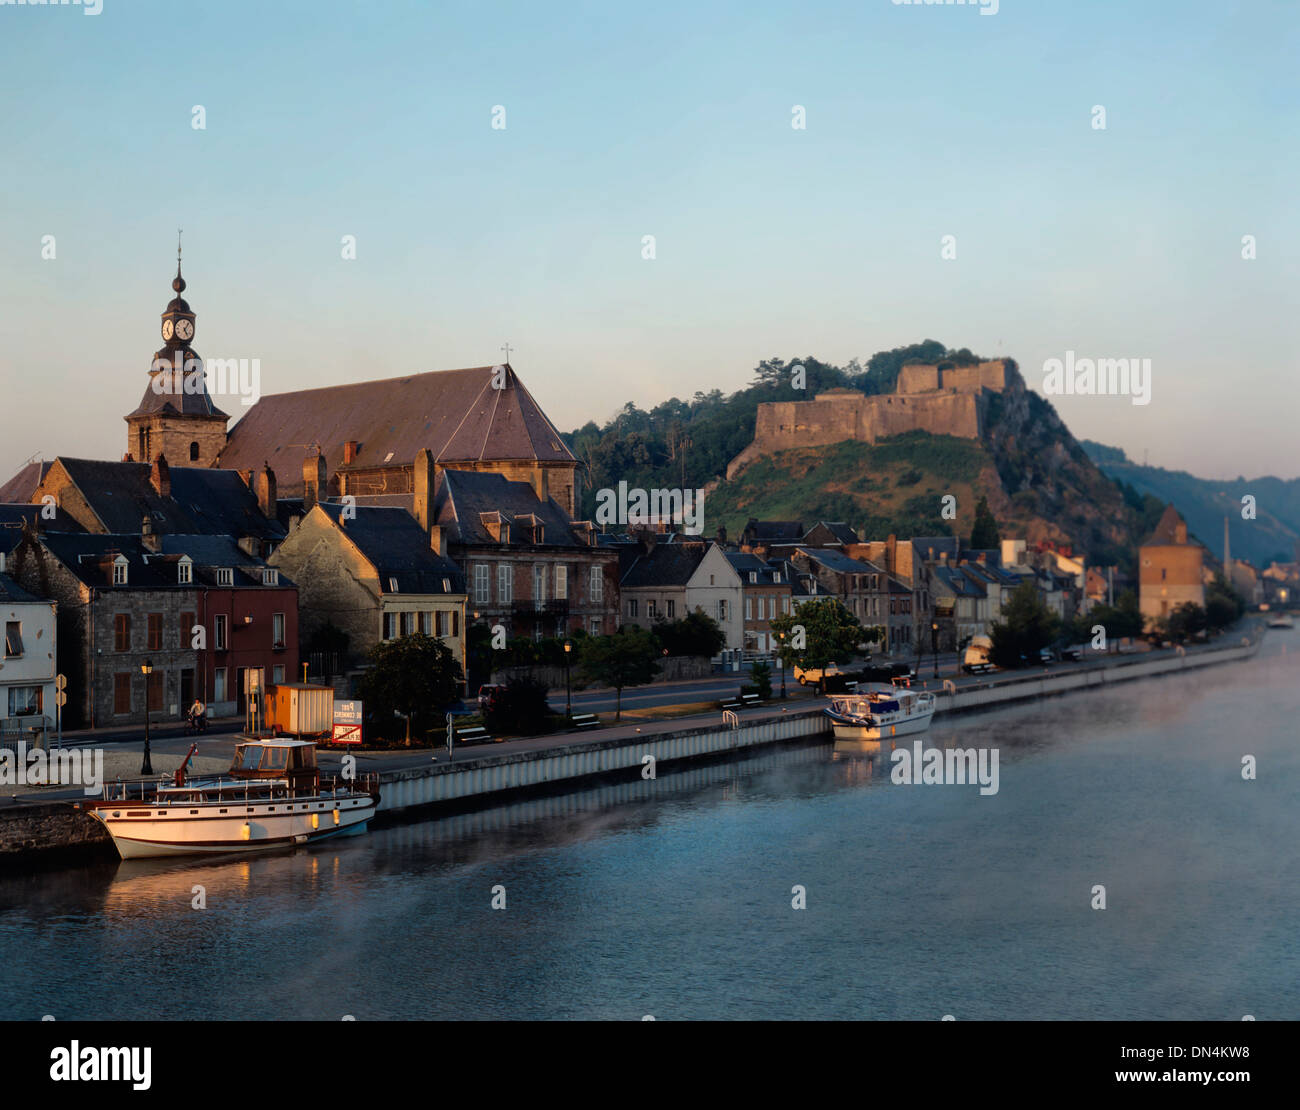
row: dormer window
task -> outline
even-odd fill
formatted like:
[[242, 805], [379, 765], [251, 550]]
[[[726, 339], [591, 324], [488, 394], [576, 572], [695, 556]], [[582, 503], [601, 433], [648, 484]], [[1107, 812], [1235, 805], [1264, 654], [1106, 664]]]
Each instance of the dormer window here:
[[233, 586], [233, 568], [216, 568], [216, 581], [218, 586]]
[[753, 584], [757, 583], [758, 576], [756, 571], [749, 571], [749, 582]]
[[265, 586], [278, 586], [279, 582], [278, 575], [278, 568], [263, 568], [262, 575], [262, 584]]
[[388, 581], [389, 591], [394, 593], [399, 592], [398, 581], [395, 577], [390, 577]]
[[192, 583], [192, 562], [188, 556], [182, 556], [178, 563], [178, 584], [188, 584]]
[[782, 584], [782, 576], [780, 572], [773, 572], [773, 580], [774, 584]]
[[451, 593], [451, 584], [450, 579], [446, 578], [442, 578], [442, 586], [444, 593]]
[[113, 566], [113, 585], [118, 586], [124, 586], [128, 584], [128, 562], [125, 556], [119, 554], [114, 561]]

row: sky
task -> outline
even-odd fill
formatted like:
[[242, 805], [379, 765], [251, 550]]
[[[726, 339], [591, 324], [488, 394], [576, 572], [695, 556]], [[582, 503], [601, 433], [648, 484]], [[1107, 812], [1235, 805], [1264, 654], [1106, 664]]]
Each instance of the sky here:
[[124, 416], [140, 401], [174, 272], [177, 228], [184, 228], [185, 274], [202, 357], [259, 359], [261, 393], [501, 362], [504, 354], [560, 429], [608, 420], [621, 406], [747, 386], [760, 359], [811, 356], [835, 364], [927, 338], [1018, 362], [1030, 388], [1044, 389], [1044, 363], [1065, 357], [1150, 359], [1150, 403], [1127, 396], [1051, 396], [1075, 435], [1123, 447], [1132, 458], [1209, 477], [1296, 476], [1297, 214], [1300, 3], [1000, 0], [996, 10], [859, 0], [841, 3], [372, 3], [102, 0], [102, 10], [0, 3], [0, 306], [0, 481], [31, 455], [118, 458], [126, 448]]

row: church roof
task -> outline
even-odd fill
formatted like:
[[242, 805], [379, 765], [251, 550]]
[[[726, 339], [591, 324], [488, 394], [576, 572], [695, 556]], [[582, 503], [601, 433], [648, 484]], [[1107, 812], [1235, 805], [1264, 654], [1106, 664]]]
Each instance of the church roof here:
[[[572, 525], [561, 506], [552, 497], [541, 502], [530, 483], [510, 480], [495, 472], [474, 472], [449, 469], [438, 474], [435, 507], [437, 523], [457, 525], [457, 543], [491, 545], [498, 543], [487, 526], [486, 518], [498, 513], [500, 520], [512, 525], [517, 521], [528, 525], [529, 531], [537, 522], [542, 525], [543, 545], [586, 546], [573, 532]], [[533, 544], [522, 538], [528, 531], [518, 532], [511, 528], [511, 542], [515, 544]]]
[[[269, 463], [279, 478], [281, 492], [291, 495], [302, 492], [302, 460], [313, 445], [318, 445], [331, 470], [410, 466], [419, 450], [428, 448], [438, 464], [510, 460], [576, 463], [559, 434], [508, 364], [505, 368], [505, 388], [493, 389], [493, 366], [422, 373], [399, 378], [349, 384], [264, 396], [233, 428], [218, 465], [240, 470]], [[354, 461], [344, 467], [344, 444], [357, 443]]]
[[1142, 546], [1151, 546], [1174, 545], [1178, 544], [1177, 532], [1179, 525], [1183, 524], [1183, 520], [1172, 504], [1168, 504], [1165, 509], [1154, 531]]
[[[184, 370], [163, 369], [152, 372], [140, 404], [127, 418], [152, 415], [192, 415], [228, 418], [227, 414], [215, 406], [206, 390], [206, 382], [202, 373], [194, 371], [187, 375]], [[164, 347], [155, 353], [150, 367], [157, 367], [161, 362], [170, 367], [172, 361], [178, 358], [177, 353]], [[185, 348], [178, 357], [182, 368], [192, 362], [202, 363], [201, 357], [190, 348]], [[160, 380], [164, 383], [155, 389], [154, 382]], [[187, 377], [192, 386], [187, 389]]]
[[0, 489], [0, 504], [28, 503], [53, 463], [49, 461], [31, 461], [26, 464], [7, 482]]

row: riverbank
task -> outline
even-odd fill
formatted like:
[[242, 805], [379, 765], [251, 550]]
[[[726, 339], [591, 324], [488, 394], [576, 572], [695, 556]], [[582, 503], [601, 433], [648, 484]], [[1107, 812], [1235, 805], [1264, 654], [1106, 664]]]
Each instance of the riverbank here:
[[[615, 726], [594, 733], [554, 735], [511, 742], [448, 762], [442, 753], [434, 762], [429, 753], [359, 753], [359, 771], [379, 773], [381, 797], [377, 825], [434, 812], [482, 808], [529, 795], [572, 789], [575, 785], [634, 777], [653, 778], [660, 766], [733, 759], [759, 748], [822, 739], [831, 731], [820, 700], [802, 706], [774, 704], [746, 709], [720, 723], [717, 712], [693, 718]], [[1012, 674], [960, 685], [946, 679], [937, 694], [940, 714], [953, 715], [1248, 659], [1258, 650], [1262, 637], [1256, 628], [1255, 635], [1185, 653], [1123, 657], [1082, 668], [1025, 675]], [[46, 856], [61, 863], [73, 854], [111, 853], [111, 846], [98, 823], [69, 804], [40, 803], [41, 814], [24, 813], [30, 805], [0, 807], [0, 864], [43, 865]]]

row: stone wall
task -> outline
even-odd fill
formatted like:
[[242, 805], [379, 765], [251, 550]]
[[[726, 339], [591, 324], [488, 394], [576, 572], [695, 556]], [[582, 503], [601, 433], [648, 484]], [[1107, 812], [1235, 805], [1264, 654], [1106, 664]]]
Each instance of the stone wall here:
[[31, 862], [33, 856], [42, 856], [47, 853], [77, 851], [87, 853], [112, 854], [111, 839], [103, 825], [83, 811], [65, 803], [35, 803], [0, 806], [0, 863]]

